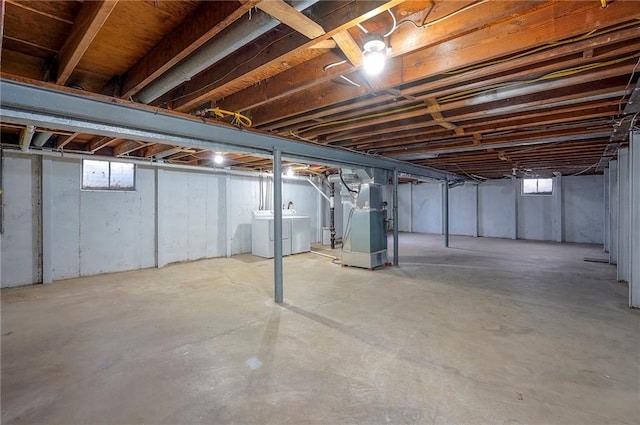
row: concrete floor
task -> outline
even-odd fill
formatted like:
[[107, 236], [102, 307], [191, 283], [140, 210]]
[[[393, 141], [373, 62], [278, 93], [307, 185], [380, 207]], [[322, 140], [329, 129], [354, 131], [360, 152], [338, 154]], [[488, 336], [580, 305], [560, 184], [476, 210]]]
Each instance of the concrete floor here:
[[453, 237], [450, 249], [443, 249], [441, 236], [402, 234], [400, 267], [373, 271], [339, 267], [324, 257], [306, 253], [285, 259], [285, 307], [272, 304], [272, 261], [246, 255], [58, 282], [52, 285], [2, 290], [2, 423], [95, 424], [165, 424], [204, 423], [227, 424], [378, 424], [391, 423], [446, 424], [637, 424], [640, 417], [640, 312], [627, 309], [627, 286], [616, 282], [614, 266], [583, 261], [583, 256], [604, 257], [600, 247], [523, 241]]

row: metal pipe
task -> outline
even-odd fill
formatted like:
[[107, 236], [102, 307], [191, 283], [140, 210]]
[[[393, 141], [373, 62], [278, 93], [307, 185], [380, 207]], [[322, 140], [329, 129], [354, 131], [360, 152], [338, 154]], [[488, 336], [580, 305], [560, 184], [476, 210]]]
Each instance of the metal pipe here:
[[32, 142], [34, 146], [41, 147], [45, 145], [45, 144], [53, 134], [54, 133], [48, 132], [42, 132], [35, 135]]
[[[281, 22], [260, 10], [252, 12], [251, 19], [240, 20], [234, 24], [226, 31], [220, 34], [173, 67], [167, 72], [140, 91], [135, 97], [138, 102], [149, 103], [183, 83], [189, 80], [197, 74], [206, 69], [230, 54], [279, 25]], [[307, 1], [296, 2], [291, 6], [300, 12], [314, 4], [319, 0], [305, 0]]]
[[281, 151], [278, 149], [273, 149], [273, 159], [274, 181], [273, 187], [274, 201], [274, 289], [274, 299], [277, 304], [283, 304], [283, 261], [282, 257], [283, 253], [282, 234], [282, 186], [281, 163]]
[[326, 200], [330, 202], [330, 198], [313, 182], [310, 178], [305, 179], [319, 192], [321, 196], [323, 196]]
[[336, 236], [335, 223], [335, 183], [331, 182], [330, 185], [330, 215], [329, 217], [330, 221], [329, 225], [330, 231], [330, 243], [331, 249], [335, 249]]
[[28, 152], [30, 145], [35, 133], [35, 125], [27, 125], [24, 130], [20, 131], [20, 147], [23, 152]]
[[449, 247], [449, 181], [445, 179], [444, 184], [444, 197], [443, 201], [444, 205], [444, 227], [445, 247]]
[[398, 267], [399, 263], [399, 246], [398, 211], [398, 172], [396, 168], [393, 171], [393, 231], [393, 241], [394, 245], [393, 250], [393, 265]]
[[309, 251], [312, 253], [321, 256], [333, 259], [333, 260], [337, 260], [338, 258], [338, 257], [331, 255], [316, 251], [312, 250]]

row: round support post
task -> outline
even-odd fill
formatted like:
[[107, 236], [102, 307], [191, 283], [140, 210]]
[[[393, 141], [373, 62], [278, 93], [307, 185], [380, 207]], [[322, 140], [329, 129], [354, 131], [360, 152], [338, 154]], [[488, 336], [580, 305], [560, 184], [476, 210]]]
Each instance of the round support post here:
[[449, 247], [449, 183], [448, 179], [444, 181], [444, 194], [443, 198], [444, 210], [443, 216], [444, 222], [444, 231], [445, 247]]
[[274, 299], [276, 303], [283, 304], [283, 264], [282, 213], [282, 182], [281, 159], [281, 151], [278, 149], [273, 149], [273, 171], [274, 175], [273, 196], [274, 202], [273, 206], [274, 212]]
[[399, 263], [399, 246], [398, 211], [398, 172], [396, 168], [393, 171], [393, 245], [394, 243], [393, 252], [393, 265], [398, 267]]

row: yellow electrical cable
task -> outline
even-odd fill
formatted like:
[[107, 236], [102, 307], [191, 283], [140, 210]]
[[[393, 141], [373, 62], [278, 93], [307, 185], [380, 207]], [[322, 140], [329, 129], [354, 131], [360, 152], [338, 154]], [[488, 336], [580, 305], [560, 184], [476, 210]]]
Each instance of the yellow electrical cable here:
[[202, 113], [210, 112], [219, 118], [223, 118], [228, 116], [233, 117], [232, 124], [245, 127], [252, 127], [252, 120], [248, 117], [240, 113], [226, 110], [217, 107], [215, 108], [211, 108], [205, 109]]
[[458, 100], [462, 100], [476, 95], [485, 92], [498, 88], [512, 87], [513, 86], [538, 82], [546, 80], [561, 78], [578, 74], [582, 72], [591, 70], [615, 64], [639, 57], [640, 57], [640, 53], [636, 53], [636, 54], [603, 62], [587, 64], [552, 72], [531, 80], [517, 81], [518, 82], [496, 84], [491, 86], [476, 89], [472, 89], [437, 98], [437, 103], [446, 103]]
[[[476, 94], [494, 89], [558, 78], [574, 75], [581, 72], [617, 63], [640, 56], [640, 52], [631, 56], [626, 57], [609, 61], [583, 65], [547, 74], [532, 80], [517, 82], [496, 84], [491, 86], [477, 89], [472, 89], [441, 97], [436, 99], [438, 103], [446, 103], [475, 96]], [[636, 25], [636, 23], [627, 23], [615, 27], [600, 31], [594, 30], [580, 36], [565, 40], [549, 43], [532, 50], [507, 58], [475, 65], [454, 71], [443, 73], [446, 75], [453, 75], [527, 56], [549, 48], [584, 40]], [[298, 136], [303, 133], [316, 129], [334, 125], [350, 123], [367, 119], [390, 115], [420, 108], [425, 107], [424, 103], [411, 106], [400, 108], [378, 113], [365, 115], [348, 119], [332, 121], [315, 125], [293, 132], [289, 132], [288, 135]]]
[[366, 119], [379, 117], [407, 111], [423, 107], [426, 105], [423, 104], [416, 105], [410, 106], [405, 107], [372, 114], [365, 115], [348, 119], [332, 121], [330, 122], [319, 124], [290, 133], [288, 134], [294, 135], [298, 135], [305, 132], [324, 127], [333, 125], [342, 124], [359, 121]]
[[[547, 49], [585, 40], [615, 31], [637, 25], [637, 22], [631, 22], [600, 31], [594, 30], [580, 36], [569, 39], [548, 43], [544, 45], [522, 53], [505, 58], [492, 61], [485, 62], [467, 67], [452, 71], [445, 72], [444, 75], [454, 75], [486, 67], [492, 65], [498, 64], [521, 58]], [[635, 21], [640, 20], [640, 18], [636, 18]]]

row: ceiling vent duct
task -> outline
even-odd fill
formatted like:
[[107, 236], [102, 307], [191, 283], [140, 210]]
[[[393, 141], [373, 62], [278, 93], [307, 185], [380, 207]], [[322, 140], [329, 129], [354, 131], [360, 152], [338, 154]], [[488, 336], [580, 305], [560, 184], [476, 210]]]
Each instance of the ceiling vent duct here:
[[[136, 101], [148, 104], [196, 75], [245, 45], [279, 25], [279, 21], [264, 12], [257, 10], [252, 13], [250, 20], [246, 19], [237, 22], [182, 61], [177, 64], [163, 75], [143, 89], [135, 97]], [[320, 0], [307, 0], [293, 3], [292, 7], [299, 11], [306, 9]]]
[[53, 134], [54, 133], [48, 132], [41, 132], [36, 134], [33, 138], [32, 143], [35, 146], [40, 147], [44, 146], [49, 139], [50, 139]]

